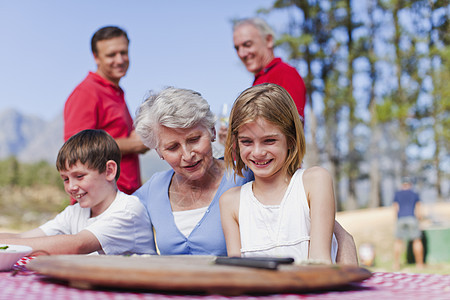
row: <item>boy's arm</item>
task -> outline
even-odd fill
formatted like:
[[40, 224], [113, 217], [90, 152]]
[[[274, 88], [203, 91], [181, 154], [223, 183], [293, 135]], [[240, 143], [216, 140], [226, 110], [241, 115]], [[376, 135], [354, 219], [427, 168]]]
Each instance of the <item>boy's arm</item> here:
[[320, 167], [313, 167], [306, 170], [303, 176], [303, 180], [306, 194], [310, 208], [311, 224], [309, 255], [309, 259], [315, 259], [330, 263], [331, 263], [331, 248], [332, 236], [335, 220], [335, 204], [332, 178], [328, 171]]
[[20, 234], [14, 233], [0, 233], [0, 241], [4, 239], [10, 238], [14, 238], [18, 236]]
[[221, 196], [219, 204], [220, 204], [220, 210], [222, 226], [225, 238], [228, 256], [233, 256], [240, 257], [241, 255], [240, 250], [241, 246], [238, 216], [239, 215], [240, 187], [236, 187], [231, 189], [227, 191]]
[[46, 236], [46, 235], [40, 228], [36, 228], [25, 232], [19, 233], [0, 233], [0, 240], [9, 239], [15, 239], [37, 237]]
[[26, 237], [22, 238], [18, 237], [14, 238], [5, 238], [7, 239], [0, 238], [0, 243], [7, 244], [29, 245], [35, 251], [42, 250], [50, 254], [87, 254], [96, 251], [101, 250], [101, 245], [95, 236], [87, 230], [83, 230], [77, 234], [71, 235], [61, 235], [45, 236]]

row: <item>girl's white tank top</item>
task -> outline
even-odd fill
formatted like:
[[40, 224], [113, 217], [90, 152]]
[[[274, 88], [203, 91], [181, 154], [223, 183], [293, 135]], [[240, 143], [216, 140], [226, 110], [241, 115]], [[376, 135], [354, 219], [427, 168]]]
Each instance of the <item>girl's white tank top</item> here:
[[[299, 168], [293, 175], [283, 198], [279, 205], [264, 205], [257, 200], [254, 195], [252, 189], [252, 182], [247, 183], [241, 187], [239, 214], [239, 223], [241, 242], [241, 253], [243, 257], [259, 256], [292, 257], [297, 262], [308, 260], [308, 253], [310, 237], [310, 226], [311, 224], [310, 213], [302, 178], [304, 170]], [[332, 241], [331, 254], [332, 261], [335, 263], [337, 251], [337, 241], [333, 233]]]

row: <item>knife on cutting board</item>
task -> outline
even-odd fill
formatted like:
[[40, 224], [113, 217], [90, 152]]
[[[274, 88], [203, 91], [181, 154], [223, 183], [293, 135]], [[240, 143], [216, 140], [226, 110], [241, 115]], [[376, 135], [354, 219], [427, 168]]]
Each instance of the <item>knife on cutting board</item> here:
[[280, 264], [292, 264], [294, 261], [294, 259], [289, 257], [217, 257], [215, 260], [215, 264], [237, 266], [266, 269], [276, 270]]

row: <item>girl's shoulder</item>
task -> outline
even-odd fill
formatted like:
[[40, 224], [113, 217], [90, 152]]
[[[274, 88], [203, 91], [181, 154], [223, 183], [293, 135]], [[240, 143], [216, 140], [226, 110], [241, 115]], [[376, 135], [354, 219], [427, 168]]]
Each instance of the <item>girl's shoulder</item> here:
[[304, 170], [303, 175], [303, 181], [305, 184], [311, 182], [316, 182], [319, 180], [330, 180], [331, 176], [330, 172], [326, 169], [322, 167], [318, 166], [314, 166]]
[[229, 189], [225, 192], [224, 193], [223, 195], [227, 195], [230, 196], [235, 195], [240, 193], [241, 187], [242, 186], [237, 186], [233, 187]]
[[239, 199], [240, 194], [241, 186], [236, 186], [229, 189], [225, 192], [224, 192], [220, 198], [221, 203], [222, 202], [226, 201], [227, 202], [232, 201], [236, 199], [240, 200]]

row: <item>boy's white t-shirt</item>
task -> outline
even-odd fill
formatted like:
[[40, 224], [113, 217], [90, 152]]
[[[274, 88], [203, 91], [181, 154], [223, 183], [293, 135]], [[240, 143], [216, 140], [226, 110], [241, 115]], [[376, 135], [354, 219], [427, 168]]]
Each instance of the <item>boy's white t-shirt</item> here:
[[115, 199], [107, 209], [102, 214], [90, 219], [90, 208], [82, 208], [78, 203], [68, 206], [59, 214], [53, 219], [38, 227], [48, 236], [62, 234], [76, 234], [83, 230], [88, 230], [96, 236], [102, 248], [98, 253], [111, 255], [134, 254], [156, 254], [153, 249], [155, 249], [152, 229], [146, 209], [136, 196], [128, 195], [122, 192], [118, 191]]

